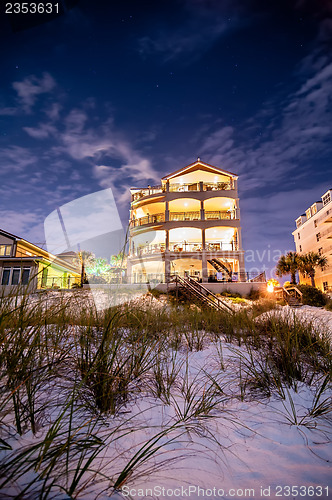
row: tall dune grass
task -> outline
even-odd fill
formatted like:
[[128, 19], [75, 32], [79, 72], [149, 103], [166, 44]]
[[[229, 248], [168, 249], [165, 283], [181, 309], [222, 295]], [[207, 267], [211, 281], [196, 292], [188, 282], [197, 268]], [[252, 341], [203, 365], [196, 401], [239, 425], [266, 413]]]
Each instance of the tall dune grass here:
[[[264, 398], [273, 395], [289, 402], [290, 387], [296, 390], [298, 383], [317, 384], [316, 396], [310, 411], [300, 418], [293, 409], [289, 418], [293, 425], [312, 425], [319, 417], [330, 418], [332, 407], [326, 393], [331, 383], [331, 346], [327, 339], [311, 325], [272, 316], [263, 321], [256, 321], [257, 313], [270, 309], [271, 305], [256, 303], [252, 308], [229, 314], [184, 304], [179, 307], [166, 303], [155, 307], [130, 303], [108, 309], [101, 313], [92, 306], [88, 308], [82, 306], [78, 290], [69, 304], [59, 293], [57, 302], [51, 302], [46, 294], [33, 301], [28, 295], [3, 297], [0, 301], [0, 428], [0, 490], [10, 497], [60, 498], [64, 493], [71, 498], [79, 498], [82, 491], [95, 491], [99, 486], [110, 494], [128, 482], [149, 463], [150, 471], [159, 466], [152, 460], [188, 432], [202, 433], [209, 419], [222, 418], [235, 420], [234, 416], [224, 411], [224, 404], [231, 399]], [[143, 430], [144, 410], [133, 418], [129, 412], [136, 402], [144, 399], [168, 406], [173, 412], [162, 430], [158, 429], [143, 442], [128, 449], [120, 467], [106, 453], [125, 437], [133, 436]], [[188, 357], [192, 351], [202, 351], [211, 344], [218, 346], [219, 359], [217, 368], [202, 368], [193, 378], [189, 373]], [[229, 391], [224, 375], [223, 345], [233, 350], [238, 369], [233, 373], [237, 391]]]

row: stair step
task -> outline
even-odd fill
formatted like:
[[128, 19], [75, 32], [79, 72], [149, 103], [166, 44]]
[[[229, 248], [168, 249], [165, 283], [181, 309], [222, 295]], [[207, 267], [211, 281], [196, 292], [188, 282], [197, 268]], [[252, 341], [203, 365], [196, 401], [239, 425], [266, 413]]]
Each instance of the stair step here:
[[295, 307], [299, 307], [303, 305], [302, 304], [298, 299], [294, 297], [289, 297], [287, 301], [289, 306]]

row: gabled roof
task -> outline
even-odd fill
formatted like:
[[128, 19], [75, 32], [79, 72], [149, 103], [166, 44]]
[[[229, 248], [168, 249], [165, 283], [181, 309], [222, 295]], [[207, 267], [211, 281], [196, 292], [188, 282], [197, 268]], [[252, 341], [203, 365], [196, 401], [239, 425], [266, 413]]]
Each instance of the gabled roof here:
[[0, 234], [1, 234], [5, 236], [16, 240], [20, 240], [21, 238], [8, 232], [1, 229], [0, 230]]
[[196, 170], [200, 169], [211, 172], [220, 174], [224, 174], [229, 175], [236, 178], [238, 177], [237, 174], [228, 171], [201, 161], [201, 160], [198, 159], [197, 161], [167, 175], [162, 178], [162, 180], [167, 180], [179, 175], [180, 174], [188, 173]]

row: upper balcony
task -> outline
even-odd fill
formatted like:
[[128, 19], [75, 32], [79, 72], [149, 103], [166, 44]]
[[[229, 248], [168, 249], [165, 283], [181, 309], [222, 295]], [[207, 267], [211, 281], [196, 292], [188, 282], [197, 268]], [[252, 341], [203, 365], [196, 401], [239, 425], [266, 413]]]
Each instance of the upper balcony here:
[[147, 188], [143, 188], [132, 193], [132, 202], [138, 201], [147, 196], [148, 196], [170, 192], [172, 193], [176, 192], [180, 193], [189, 192], [221, 191], [233, 190], [235, 187], [233, 179], [230, 179], [229, 182], [207, 182], [185, 183], [164, 183], [163, 185], [151, 186]]
[[136, 227], [153, 224], [161, 223], [171, 221], [193, 221], [232, 220], [238, 219], [237, 210], [221, 211], [206, 211], [204, 210], [202, 214], [198, 211], [178, 212], [169, 212], [168, 221], [164, 213], [160, 213], [152, 215], [148, 215], [138, 218], [131, 220], [131, 226]]

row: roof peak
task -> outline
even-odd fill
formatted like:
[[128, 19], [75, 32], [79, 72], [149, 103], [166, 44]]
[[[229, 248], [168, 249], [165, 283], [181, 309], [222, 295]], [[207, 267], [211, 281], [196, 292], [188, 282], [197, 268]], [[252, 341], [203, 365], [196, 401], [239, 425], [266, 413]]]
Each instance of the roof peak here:
[[192, 169], [197, 165], [197, 166], [201, 165], [208, 168], [209, 169], [232, 176], [236, 178], [238, 177], [237, 174], [231, 172], [216, 166], [210, 164], [203, 161], [202, 161], [199, 156], [196, 161], [184, 167], [162, 177], [162, 180], [166, 180], [175, 176], [187, 170]]

